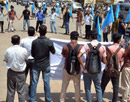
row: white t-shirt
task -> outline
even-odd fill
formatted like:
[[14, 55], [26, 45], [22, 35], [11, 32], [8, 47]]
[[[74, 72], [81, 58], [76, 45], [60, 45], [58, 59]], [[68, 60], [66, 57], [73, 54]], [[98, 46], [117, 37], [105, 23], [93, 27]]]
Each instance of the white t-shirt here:
[[26, 68], [26, 61], [28, 58], [27, 54], [27, 50], [24, 48], [18, 45], [15, 45], [7, 49], [5, 54], [6, 68], [8, 69], [12, 69], [14, 71], [19, 72], [23, 72]]
[[0, 21], [4, 21], [4, 15], [0, 10]]
[[56, 13], [52, 13], [54, 14], [50, 13], [49, 15], [50, 17], [50, 21], [55, 21], [56, 17], [58, 17], [58, 14]]
[[31, 36], [29, 36], [21, 40], [20, 45], [22, 47], [26, 49], [27, 51], [28, 59], [35, 59], [31, 56], [31, 52], [32, 42], [38, 37]]

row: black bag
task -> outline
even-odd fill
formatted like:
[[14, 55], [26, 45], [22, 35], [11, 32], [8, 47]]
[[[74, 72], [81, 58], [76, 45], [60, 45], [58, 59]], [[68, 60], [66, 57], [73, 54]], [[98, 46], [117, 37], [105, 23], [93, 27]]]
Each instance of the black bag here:
[[67, 46], [69, 49], [69, 55], [66, 61], [66, 68], [67, 72], [71, 75], [76, 75], [80, 73], [80, 65], [77, 55], [78, 57], [78, 50], [80, 46], [78, 43], [74, 49], [73, 49], [69, 43]]
[[96, 74], [101, 72], [101, 59], [99, 49], [101, 46], [100, 42], [95, 49], [94, 47], [93, 47], [91, 43], [88, 44], [88, 45], [90, 49], [90, 52], [89, 50], [88, 55], [86, 59], [86, 68], [88, 72], [88, 73], [92, 74]]
[[118, 77], [120, 73], [118, 70], [119, 66], [117, 55], [118, 52], [120, 51], [121, 47], [118, 48], [115, 52], [116, 53], [112, 53], [108, 47], [106, 47], [106, 49], [110, 55], [110, 57], [107, 64], [107, 68], [106, 72], [109, 77]]

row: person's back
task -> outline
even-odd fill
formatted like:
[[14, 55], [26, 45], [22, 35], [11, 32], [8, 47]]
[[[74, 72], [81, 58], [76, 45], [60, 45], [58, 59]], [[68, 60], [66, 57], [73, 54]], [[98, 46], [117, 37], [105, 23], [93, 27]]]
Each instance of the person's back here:
[[105, 89], [110, 80], [111, 80], [113, 87], [113, 95], [112, 102], [117, 102], [118, 98], [119, 84], [120, 70], [121, 66], [120, 65], [122, 61], [122, 58], [124, 53], [124, 49], [120, 47], [119, 42], [120, 44], [121, 39], [121, 35], [119, 34], [114, 34], [113, 37], [114, 44], [110, 46], [108, 46], [107, 53], [107, 59], [106, 68], [104, 70], [101, 83], [102, 90], [102, 94], [104, 94]]
[[71, 32], [70, 36], [71, 42], [63, 47], [62, 54], [65, 59], [65, 62], [63, 72], [63, 77], [62, 86], [60, 98], [60, 102], [65, 102], [66, 95], [66, 91], [68, 86], [67, 82], [68, 84], [71, 78], [74, 82], [75, 92], [75, 102], [80, 102], [80, 74], [81, 76], [80, 69], [81, 71], [80, 66], [78, 59], [78, 57], [77, 57], [80, 51], [81, 47], [82, 46], [77, 43], [79, 34], [77, 33], [79, 32], [74, 31], [72, 32]]
[[53, 45], [53, 42], [46, 38], [45, 36], [47, 32], [47, 27], [45, 25], [41, 25], [39, 28], [40, 37], [39, 37], [35, 40], [32, 42], [32, 46], [31, 53], [33, 58], [34, 56], [34, 64], [32, 69], [32, 73], [31, 88], [29, 96], [29, 102], [34, 102], [36, 98], [36, 90], [37, 86], [40, 73], [42, 70], [42, 74], [44, 83], [45, 99], [46, 102], [52, 102], [50, 91], [50, 69], [51, 71], [50, 66], [50, 61], [49, 56], [51, 51], [52, 54], [55, 54], [55, 49]]

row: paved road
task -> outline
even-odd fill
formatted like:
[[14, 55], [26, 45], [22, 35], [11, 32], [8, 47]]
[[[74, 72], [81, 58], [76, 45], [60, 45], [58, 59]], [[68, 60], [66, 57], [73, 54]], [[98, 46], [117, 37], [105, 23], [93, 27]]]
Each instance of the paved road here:
[[[3, 62], [5, 52], [8, 47], [12, 46], [11, 43], [11, 39], [10, 41], [11, 36], [16, 34], [20, 35], [21, 38], [23, 38], [27, 36], [27, 32], [22, 32], [23, 20], [17, 21], [19, 20], [15, 20], [15, 24], [16, 32], [12, 32], [10, 33], [6, 32], [3, 34], [0, 33], [0, 102], [5, 102], [6, 98], [7, 89], [6, 85], [7, 79], [7, 69], [5, 67], [5, 62]], [[62, 34], [66, 31], [64, 29], [60, 28], [62, 24], [62, 20], [61, 20], [57, 18], [56, 22], [58, 33], [59, 34], [53, 34], [49, 33], [50, 31], [50, 27], [49, 18], [47, 18], [47, 24], [46, 24], [48, 28], [48, 32], [47, 37], [52, 38], [65, 39], [69, 40], [69, 35], [66, 35]], [[58, 102], [60, 94], [62, 81], [60, 80], [51, 80], [51, 88], [52, 98], [54, 102]], [[37, 97], [36, 101], [39, 102], [44, 102], [44, 98], [43, 83], [41, 75], [40, 77], [37, 89]], [[67, 93], [67, 98], [66, 102], [73, 102], [74, 96], [74, 91], [73, 82], [71, 81], [68, 88]], [[110, 82], [107, 88], [104, 97], [104, 101], [107, 102], [112, 98], [112, 87]], [[18, 17], [20, 17], [24, 8], [23, 6], [17, 6], [16, 4], [12, 3], [10, 4], [13, 4], [17, 13]], [[81, 81], [81, 102], [86, 102], [85, 96], [84, 87], [83, 81]], [[74, 31], [76, 27], [76, 25], [75, 20], [71, 20], [70, 23], [70, 31]], [[96, 93], [95, 95], [95, 89], [93, 85], [92, 86], [92, 95], [94, 100], [95, 100]], [[31, 26], [36, 26], [36, 20], [31, 20]], [[5, 21], [4, 28], [6, 29], [8, 24], [5, 16]], [[15, 100], [15, 102], [18, 102], [18, 98], [16, 93]], [[79, 38], [80, 41], [86, 41], [86, 40]], [[29, 82], [29, 76], [27, 80], [27, 86]], [[5, 13], [7, 12], [5, 9]], [[84, 28], [83, 26], [83, 30], [84, 32]], [[27, 101], [27, 96], [26, 99]]]

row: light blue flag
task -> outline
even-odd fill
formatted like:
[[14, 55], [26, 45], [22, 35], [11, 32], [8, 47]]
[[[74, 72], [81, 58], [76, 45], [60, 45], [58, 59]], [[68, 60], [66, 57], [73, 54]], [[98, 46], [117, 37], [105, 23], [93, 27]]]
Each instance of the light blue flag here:
[[126, 18], [126, 23], [128, 23], [130, 19], [130, 8]]
[[60, 9], [59, 11], [59, 5], [57, 5], [56, 13], [59, 14]]
[[33, 2], [32, 9], [33, 13], [35, 10], [35, 4]]
[[72, 16], [72, 7], [70, 7], [70, 11], [69, 14], [71, 18]]
[[118, 19], [120, 10], [120, 4], [118, 4], [116, 9], [115, 16], [116, 14], [116, 19]]
[[113, 10], [113, 6], [111, 4], [111, 7], [107, 14], [103, 23], [101, 27], [102, 30], [111, 23], [114, 22], [114, 17]]
[[8, 12], [8, 3], [6, 1], [5, 7]]
[[43, 7], [43, 11], [45, 11], [47, 7], [46, 6], [46, 2]]
[[94, 9], [92, 4], [91, 13], [93, 17], [94, 15]]
[[101, 41], [101, 32], [100, 27], [99, 16], [97, 19], [97, 27], [96, 28], [98, 33], [98, 37], [97, 40], [100, 41]]

